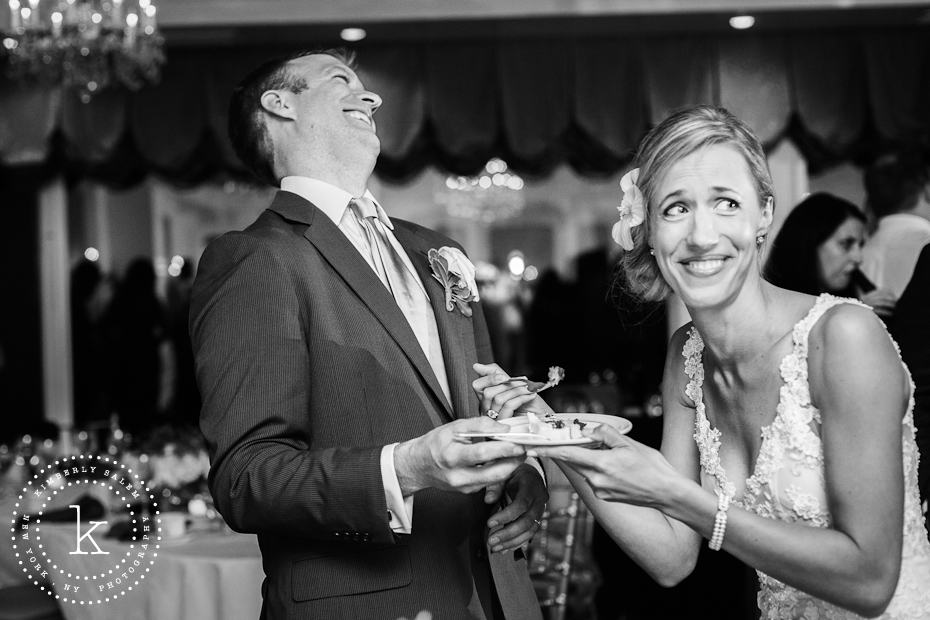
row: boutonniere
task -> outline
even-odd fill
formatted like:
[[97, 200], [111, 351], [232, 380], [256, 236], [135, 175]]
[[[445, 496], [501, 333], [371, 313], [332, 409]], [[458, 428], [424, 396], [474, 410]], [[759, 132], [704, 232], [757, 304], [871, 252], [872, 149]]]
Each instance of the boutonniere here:
[[438, 249], [430, 249], [427, 256], [435, 279], [442, 284], [445, 291], [445, 305], [447, 311], [452, 311], [456, 305], [463, 316], [472, 317], [472, 310], [469, 303], [479, 301], [479, 295], [475, 277], [475, 267], [462, 251], [453, 247], [445, 246]]

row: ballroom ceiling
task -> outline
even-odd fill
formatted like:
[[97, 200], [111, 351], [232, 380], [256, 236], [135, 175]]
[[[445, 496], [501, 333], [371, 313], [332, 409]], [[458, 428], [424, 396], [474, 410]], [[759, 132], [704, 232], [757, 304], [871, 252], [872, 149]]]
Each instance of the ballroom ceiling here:
[[753, 13], [757, 18], [755, 30], [830, 29], [849, 27], [913, 26], [930, 24], [930, 2], [910, 0], [491, 0], [159, 0], [159, 21], [171, 45], [264, 45], [271, 43], [289, 45], [309, 40], [316, 42], [338, 41], [339, 29], [348, 26], [363, 26], [368, 32], [367, 43], [407, 40], [443, 40], [451, 38], [490, 38], [612, 34], [728, 31], [728, 17], [740, 13]]
[[796, 11], [828, 10], [843, 11], [872, 8], [930, 7], [930, 2], [914, 0], [613, 0], [293, 0], [159, 0], [159, 14], [162, 24], [167, 27], [190, 27], [225, 24], [230, 25], [307, 24], [354, 22], [360, 23], [410, 21], [563, 17], [586, 17], [632, 15], [670, 15], [686, 13]]

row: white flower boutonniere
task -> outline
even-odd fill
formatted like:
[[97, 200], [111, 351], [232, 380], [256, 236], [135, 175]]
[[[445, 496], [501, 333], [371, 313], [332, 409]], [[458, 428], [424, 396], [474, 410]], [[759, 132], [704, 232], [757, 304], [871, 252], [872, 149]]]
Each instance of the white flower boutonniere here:
[[441, 283], [445, 291], [445, 304], [447, 311], [452, 311], [456, 305], [463, 316], [472, 317], [472, 310], [469, 303], [479, 301], [479, 295], [475, 277], [475, 267], [467, 257], [458, 248], [444, 246], [438, 249], [429, 249], [428, 254], [428, 259], [435, 279]]

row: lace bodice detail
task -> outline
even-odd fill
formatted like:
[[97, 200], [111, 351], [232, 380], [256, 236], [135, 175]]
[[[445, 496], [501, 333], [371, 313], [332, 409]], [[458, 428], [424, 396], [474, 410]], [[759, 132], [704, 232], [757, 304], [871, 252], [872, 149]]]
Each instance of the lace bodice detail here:
[[[774, 420], [761, 430], [762, 441], [756, 463], [742, 493], [735, 498], [736, 488], [720, 462], [721, 433], [710, 424], [703, 399], [704, 371], [702, 357], [704, 343], [696, 328], [692, 327], [682, 353], [688, 378], [686, 394], [695, 404], [694, 438], [699, 449], [702, 485], [718, 494], [728, 493], [734, 505], [763, 517], [824, 528], [833, 526], [826, 495], [820, 411], [812, 404], [808, 379], [808, 336], [814, 325], [827, 310], [842, 302], [864, 305], [855, 300], [839, 298], [824, 294], [818, 297], [810, 311], [793, 327], [791, 351], [782, 359], [779, 368], [782, 382]], [[915, 440], [913, 386], [911, 381], [911, 394], [902, 425], [905, 501], [902, 569], [894, 599], [882, 619], [930, 618], [930, 548], [920, 507], [917, 477], [919, 455]], [[763, 619], [856, 619], [857, 615], [806, 594], [760, 572], [759, 604]]]

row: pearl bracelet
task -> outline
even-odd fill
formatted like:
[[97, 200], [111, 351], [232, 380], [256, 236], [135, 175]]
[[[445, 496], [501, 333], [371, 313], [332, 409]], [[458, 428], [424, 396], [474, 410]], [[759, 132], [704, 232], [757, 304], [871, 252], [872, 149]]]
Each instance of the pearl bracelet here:
[[715, 518], [713, 531], [708, 546], [711, 550], [718, 551], [722, 548], [727, 522], [727, 512], [730, 502], [730, 496], [725, 491], [718, 493], [718, 509]]

